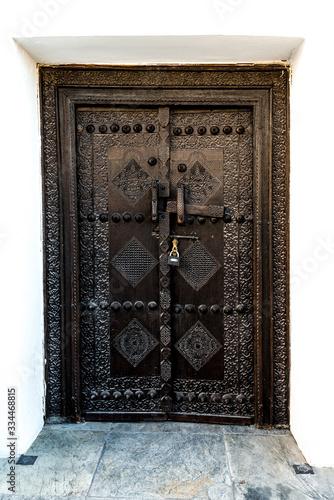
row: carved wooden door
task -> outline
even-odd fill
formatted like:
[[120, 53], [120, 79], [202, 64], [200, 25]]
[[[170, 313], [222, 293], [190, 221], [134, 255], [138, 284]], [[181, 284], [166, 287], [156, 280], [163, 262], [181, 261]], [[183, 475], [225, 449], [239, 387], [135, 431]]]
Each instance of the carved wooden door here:
[[[253, 167], [252, 112], [250, 108], [184, 109], [171, 106], [149, 108], [77, 108], [77, 189], [79, 221], [81, 327], [81, 385], [83, 414], [88, 419], [174, 419], [249, 423], [254, 415], [254, 355], [252, 313], [253, 295]], [[178, 267], [167, 264], [173, 238], [177, 240], [180, 259]]]

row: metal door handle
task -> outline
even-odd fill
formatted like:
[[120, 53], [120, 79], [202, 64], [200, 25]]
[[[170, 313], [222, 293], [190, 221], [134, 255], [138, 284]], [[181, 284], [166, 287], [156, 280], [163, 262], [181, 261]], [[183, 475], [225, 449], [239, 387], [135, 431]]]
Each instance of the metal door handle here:
[[185, 213], [184, 192], [184, 185], [180, 183], [180, 184], [177, 185], [177, 221], [179, 224], [183, 224], [185, 220]]
[[151, 186], [152, 204], [151, 213], [151, 217], [152, 221], [157, 221], [158, 217], [158, 182], [155, 180], [153, 180]]

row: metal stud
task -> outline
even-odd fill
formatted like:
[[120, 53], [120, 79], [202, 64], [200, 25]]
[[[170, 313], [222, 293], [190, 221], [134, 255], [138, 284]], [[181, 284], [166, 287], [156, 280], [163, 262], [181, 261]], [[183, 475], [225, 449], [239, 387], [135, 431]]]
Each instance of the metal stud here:
[[104, 134], [105, 133], [109, 130], [108, 129], [106, 125], [102, 125], [99, 127], [99, 131]]
[[113, 302], [112, 302], [110, 307], [111, 307], [112, 310], [116, 312], [120, 310], [121, 308], [121, 304], [119, 302], [115, 301]]
[[180, 304], [176, 304], [174, 307], [174, 311], [177, 315], [178, 314], [182, 312], [182, 306]]
[[92, 391], [90, 398], [92, 400], [93, 400], [97, 399], [98, 395], [99, 394], [95, 391]]
[[198, 395], [198, 400], [201, 402], [206, 402], [208, 398], [207, 394], [203, 392]]
[[105, 399], [105, 400], [110, 398], [110, 392], [108, 391], [102, 391], [101, 394], [102, 398]]
[[84, 127], [83, 128], [82, 124], [77, 124], [77, 130], [79, 133], [82, 132]]
[[194, 218], [193, 216], [188, 216], [186, 220], [187, 223], [189, 224], [193, 224], [195, 219]]
[[223, 312], [228, 315], [232, 314], [233, 310], [232, 306], [227, 306], [229, 305], [225, 306], [224, 305]]
[[135, 218], [136, 222], [140, 223], [144, 221], [144, 215], [140, 213], [139, 213], [135, 215]]
[[212, 402], [217, 403], [221, 402], [221, 395], [218, 393], [213, 393], [210, 398]]
[[102, 310], [106, 310], [108, 308], [109, 304], [107, 301], [101, 301], [100, 306], [100, 307]]
[[246, 306], [243, 304], [238, 304], [236, 307], [236, 311], [239, 313], [244, 313], [246, 310]]
[[191, 313], [192, 313], [196, 310], [195, 309], [194, 305], [190, 304], [187, 304], [185, 307], [186, 312]]
[[223, 132], [227, 135], [231, 133], [232, 131], [232, 127], [228, 126], [224, 126], [223, 128]]
[[123, 218], [124, 222], [128, 222], [131, 221], [132, 216], [131, 215], [131, 214], [127, 212], [123, 214]]
[[188, 167], [184, 164], [179, 164], [177, 168], [178, 168], [178, 171], [184, 173], [182, 172], [186, 172], [187, 168]]
[[236, 221], [239, 223], [243, 223], [245, 220], [245, 219], [244, 215], [240, 214], [239, 213], [236, 217]]
[[246, 397], [242, 394], [238, 395], [236, 398], [236, 402], [240, 404], [242, 404], [246, 402]]
[[147, 132], [151, 133], [154, 132], [155, 128], [156, 127], [152, 124], [148, 124], [146, 127]]
[[202, 304], [198, 307], [199, 312], [202, 314], [206, 314], [208, 311], [208, 307], [206, 305]]
[[220, 131], [219, 127], [218, 126], [214, 126], [210, 128], [210, 131], [212, 135], [218, 135]]
[[121, 219], [121, 215], [117, 213], [114, 213], [111, 218], [114, 223], [119, 223]]
[[87, 216], [87, 220], [90, 222], [94, 222], [96, 220], [96, 216], [93, 214], [88, 214]]
[[205, 224], [206, 220], [206, 218], [201, 216], [200, 215], [197, 219], [200, 224]]
[[135, 392], [135, 396], [139, 399], [142, 399], [145, 395], [143, 391], [142, 390], [138, 390]]
[[156, 310], [158, 306], [156, 302], [152, 301], [148, 303], [148, 308], [151, 310]]
[[141, 124], [135, 124], [133, 127], [134, 132], [138, 133], [142, 131], [142, 128]]
[[245, 130], [243, 126], [239, 125], [241, 126], [237, 126], [236, 128], [236, 132], [239, 134], [243, 134]]
[[116, 400], [121, 398], [122, 396], [121, 392], [119, 391], [115, 391], [113, 394], [113, 396]]
[[199, 135], [203, 135], [205, 134], [207, 130], [205, 126], [202, 126], [198, 127], [197, 131]]
[[154, 157], [152, 157], [148, 159], [148, 164], [151, 166], [153, 166], [157, 164], [157, 159]]
[[173, 131], [174, 135], [178, 136], [182, 134], [182, 129], [179, 127], [177, 127], [173, 129]]
[[131, 399], [129, 398], [133, 397], [134, 394], [133, 393], [130, 389], [127, 389], [124, 393], [124, 394], [126, 398], [127, 399]]
[[216, 224], [219, 220], [220, 219], [214, 217], [210, 219], [211, 223]]
[[107, 222], [108, 220], [108, 214], [100, 214], [99, 218], [101, 222]]
[[176, 392], [175, 394], [175, 398], [177, 402], [179, 402], [183, 400], [184, 398], [184, 396], [182, 392]]
[[93, 133], [95, 130], [95, 126], [93, 124], [89, 124], [86, 128], [86, 131], [89, 133]]
[[119, 131], [119, 125], [115, 123], [113, 124], [112, 124], [110, 128], [113, 133], [115, 133]]
[[137, 310], [142, 310], [144, 307], [144, 303], [141, 301], [136, 301], [134, 305]]
[[192, 134], [193, 132], [193, 127], [191, 126], [187, 126], [185, 129], [185, 133], [188, 135]]
[[210, 309], [213, 314], [218, 314], [220, 311], [220, 307], [218, 305], [214, 304], [215, 305], [212, 305]]
[[196, 400], [196, 394], [193, 392], [191, 392], [187, 394], [187, 400], [190, 402], [192, 402]]
[[156, 398], [157, 396], [157, 391], [153, 389], [150, 389], [148, 392], [148, 396], [152, 399]]
[[96, 309], [98, 306], [98, 304], [92, 300], [88, 303], [87, 308], [92, 311]]
[[123, 308], [127, 311], [131, 311], [133, 306], [131, 302], [129, 301], [125, 301], [123, 305]]
[[130, 133], [131, 129], [132, 128], [128, 125], [124, 125], [123, 127], [122, 125], [122, 132], [126, 134]]
[[228, 404], [232, 402], [232, 396], [229, 394], [225, 394], [224, 396], [223, 394], [222, 401], [227, 404]]

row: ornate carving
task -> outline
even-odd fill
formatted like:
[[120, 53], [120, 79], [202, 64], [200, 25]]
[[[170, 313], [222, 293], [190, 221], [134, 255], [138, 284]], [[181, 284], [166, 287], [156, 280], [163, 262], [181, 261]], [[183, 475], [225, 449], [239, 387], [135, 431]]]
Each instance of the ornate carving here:
[[136, 367], [154, 348], [159, 342], [143, 326], [138, 320], [134, 319], [114, 338], [113, 344], [120, 353], [132, 366]]
[[203, 245], [200, 241], [191, 244], [181, 255], [179, 270], [180, 273], [189, 284], [197, 291], [205, 285], [219, 269], [221, 265]]
[[142, 196], [151, 186], [152, 179], [147, 172], [140, 167], [133, 157], [130, 162], [126, 166], [113, 180], [112, 183], [116, 186], [123, 196], [129, 200], [133, 204], [137, 202]]
[[202, 368], [212, 357], [215, 354], [220, 350], [222, 346], [217, 340], [204, 326], [200, 321], [197, 321], [175, 345], [176, 349], [180, 352], [196, 371]]
[[129, 282], [134, 287], [154, 268], [157, 263], [157, 261], [143, 246], [134, 236], [129, 243], [112, 259], [112, 264]]
[[197, 161], [185, 175], [181, 178], [179, 182], [185, 185], [185, 197], [186, 203], [193, 204], [200, 204], [208, 200], [219, 187], [219, 183], [218, 179], [211, 174], [208, 170]]
[[161, 327], [160, 332], [160, 338], [163, 345], [166, 346], [171, 343], [171, 330], [170, 326], [165, 325]]

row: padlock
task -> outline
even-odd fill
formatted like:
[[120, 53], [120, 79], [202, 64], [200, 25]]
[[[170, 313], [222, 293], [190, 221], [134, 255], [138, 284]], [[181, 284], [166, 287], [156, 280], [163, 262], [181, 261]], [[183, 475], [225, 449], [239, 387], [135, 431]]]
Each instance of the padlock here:
[[178, 246], [178, 242], [177, 239], [174, 239], [173, 242], [173, 246], [171, 252], [169, 253], [168, 260], [168, 264], [172, 266], [179, 266], [180, 262], [180, 259], [177, 244]]

